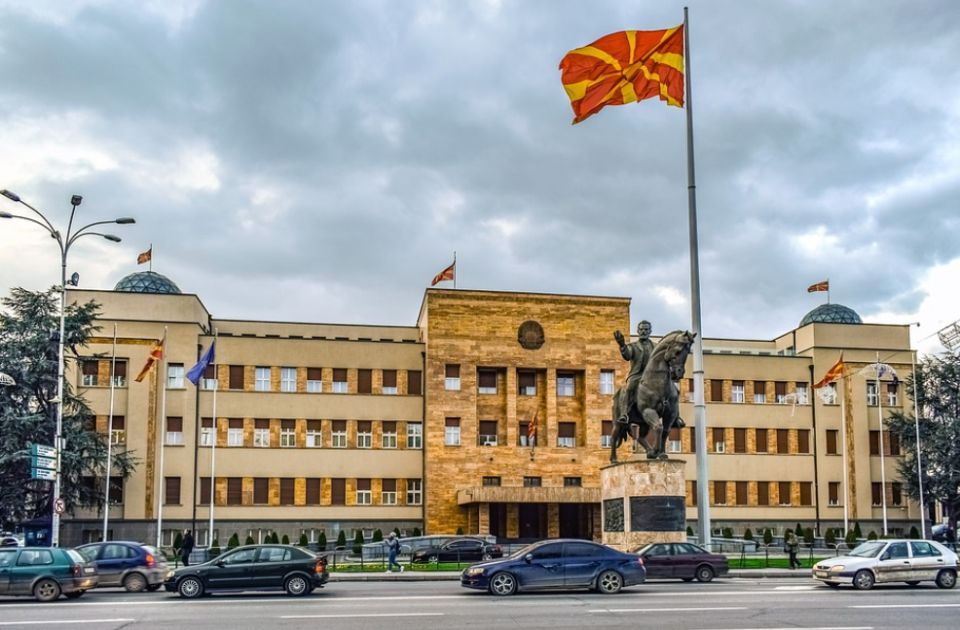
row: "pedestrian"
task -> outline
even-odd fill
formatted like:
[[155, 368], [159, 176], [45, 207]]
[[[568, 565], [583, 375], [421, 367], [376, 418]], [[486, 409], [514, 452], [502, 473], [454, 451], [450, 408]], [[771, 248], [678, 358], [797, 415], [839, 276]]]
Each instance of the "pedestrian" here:
[[194, 539], [191, 530], [185, 528], [180, 550], [180, 556], [183, 566], [189, 566], [189, 558], [194, 546]]
[[400, 544], [399, 540], [394, 532], [390, 532], [387, 537], [386, 543], [388, 551], [388, 562], [387, 573], [392, 573], [393, 566], [397, 566], [402, 574], [404, 567], [398, 563], [396, 559], [399, 551], [400, 551]]
[[785, 549], [789, 555], [789, 569], [799, 568], [801, 564], [797, 558], [798, 544], [798, 540], [793, 530], [787, 530], [784, 540]]

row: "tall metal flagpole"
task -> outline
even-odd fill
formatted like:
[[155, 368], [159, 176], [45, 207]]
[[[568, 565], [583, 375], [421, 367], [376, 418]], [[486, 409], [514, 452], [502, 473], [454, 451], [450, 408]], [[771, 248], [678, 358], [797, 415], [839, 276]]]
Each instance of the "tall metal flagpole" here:
[[159, 479], [157, 497], [158, 504], [157, 515], [157, 525], [156, 546], [157, 550], [161, 548], [162, 535], [162, 511], [163, 507], [165, 490], [164, 467], [166, 408], [167, 384], [167, 350], [166, 346], [167, 328], [165, 325], [163, 340], [162, 360], [160, 373], [159, 375], [163, 382], [160, 423], [158, 421], [160, 436]]
[[457, 271], [456, 264], [457, 258], [456, 251], [454, 251], [454, 259], [453, 263], [454, 273], [454, 287], [456, 290], [457, 284]]
[[107, 541], [109, 513], [110, 480], [112, 469], [112, 431], [114, 410], [115, 390], [116, 345], [117, 339], [117, 326], [114, 322], [112, 353], [110, 376], [110, 397], [108, 421], [108, 445], [105, 475], [105, 488], [103, 514], [103, 522], [102, 541]]
[[[207, 545], [208, 547], [212, 546], [214, 529], [215, 493], [216, 482], [215, 471], [215, 459], [218, 431], [217, 429], [218, 425], [216, 411], [217, 390], [219, 389], [219, 382], [217, 364], [217, 353], [215, 352], [213, 357], [214, 375], [214, 384], [212, 404], [212, 427], [211, 462], [209, 504], [209, 525]], [[214, 339], [213, 343], [216, 344], [218, 331], [215, 327], [214, 332]]]
[[879, 353], [877, 351], [875, 368], [877, 401], [878, 401], [879, 448], [881, 475], [881, 486], [883, 529], [884, 536], [888, 534], [887, 508], [885, 474], [884, 451], [883, 422], [883, 411], [881, 390]]
[[915, 422], [916, 440], [917, 473], [918, 477], [919, 501], [920, 510], [921, 536], [922, 540], [926, 538], [925, 527], [925, 504], [923, 498], [923, 488], [921, 459], [918, 402], [918, 389], [919, 385], [917, 379], [915, 363], [915, 352], [911, 350], [911, 365], [913, 377], [914, 389], [913, 395]]
[[843, 499], [844, 531], [845, 536], [849, 529], [849, 515], [848, 506], [849, 502], [848, 477], [846, 421], [846, 375], [838, 379], [838, 384], [844, 389], [841, 393], [841, 417], [840, 421], [841, 433], [842, 466], [843, 472]]
[[699, 446], [697, 450], [697, 505], [699, 540], [702, 545], [709, 545], [711, 540], [711, 528], [709, 498], [708, 454], [706, 444], [706, 414], [704, 394], [704, 380], [700, 293], [696, 204], [692, 110], [690, 38], [688, 16], [688, 8], [684, 6], [684, 52], [685, 102], [687, 130], [687, 152], [688, 198], [692, 318], [693, 332], [696, 336], [694, 342], [694, 404], [696, 441]]

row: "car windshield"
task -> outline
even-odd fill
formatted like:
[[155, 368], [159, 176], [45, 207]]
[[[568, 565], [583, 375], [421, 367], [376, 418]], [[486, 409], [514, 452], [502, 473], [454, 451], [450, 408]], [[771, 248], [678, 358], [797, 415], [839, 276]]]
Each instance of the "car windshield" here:
[[884, 542], [874, 541], [872, 542], [867, 542], [860, 545], [846, 555], [853, 557], [873, 558], [877, 556], [887, 544]]
[[66, 553], [71, 560], [75, 563], [81, 563], [85, 562], [84, 557], [74, 549], [66, 549]]
[[539, 543], [533, 543], [523, 547], [509, 556], [509, 559], [518, 559], [523, 558], [526, 554], [530, 553], [540, 546], [545, 543], [537, 542]]

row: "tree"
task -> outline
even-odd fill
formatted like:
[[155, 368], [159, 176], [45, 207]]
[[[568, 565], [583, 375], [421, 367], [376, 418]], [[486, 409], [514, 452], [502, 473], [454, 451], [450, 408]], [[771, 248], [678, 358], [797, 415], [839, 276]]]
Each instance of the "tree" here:
[[456, 528], [456, 535], [462, 535], [464, 534], [464, 530], [462, 526]]
[[181, 531], [177, 531], [173, 544], [173, 549], [178, 550], [182, 548], [183, 536]]
[[853, 532], [856, 539], [862, 539], [863, 537], [862, 531], [860, 527], [859, 522], [855, 522]]
[[857, 534], [856, 530], [848, 530], [845, 535], [844, 539], [847, 546], [852, 548], [857, 542], [859, 538]]
[[356, 554], [362, 554], [362, 547], [365, 541], [363, 535], [362, 530], [358, 529], [356, 532], [353, 544], [353, 552]]
[[752, 541], [754, 540], [754, 536], [752, 531], [748, 526], [745, 531], [744, 530], [743, 539], [747, 541]]
[[824, 538], [824, 543], [829, 547], [834, 547], [836, 544], [836, 534], [833, 528], [828, 528], [825, 533]]
[[336, 545], [337, 548], [345, 548], [346, 544], [346, 537], [345, 530], [340, 530], [337, 538]]
[[255, 540], [253, 539], [252, 535], [248, 535], [245, 540], [244, 544], [247, 545], [251, 545], [255, 544]]
[[803, 534], [803, 539], [805, 543], [812, 545], [815, 541], [815, 533], [813, 528], [807, 528]]
[[276, 532], [277, 531], [275, 531], [270, 534], [271, 540], [270, 539], [271, 544], [279, 544], [280, 542], [279, 538]]
[[305, 548], [309, 543], [308, 537], [305, 533], [301, 533], [298, 545]]
[[725, 538], [729, 539], [733, 538], [733, 533], [732, 528], [728, 527], [723, 527], [721, 533], [722, 533], [722, 537]]
[[[18, 522], [51, 515], [53, 482], [31, 480], [30, 443], [53, 445], [56, 428], [56, 407], [59, 333], [59, 289], [36, 292], [14, 287], [7, 298], [0, 299], [0, 371], [14, 377], [16, 386], [0, 386], [0, 529], [8, 529]], [[81, 508], [101, 508], [104, 496], [104, 477], [108, 436], [96, 431], [95, 416], [84, 399], [76, 395], [69, 383], [65, 383], [61, 433], [66, 437], [66, 447], [61, 454], [61, 495], [70, 514]], [[77, 361], [78, 351], [98, 329], [94, 322], [99, 313], [99, 306], [92, 301], [81, 305], [67, 305], [64, 334], [66, 371]], [[114, 448], [112, 476], [129, 477], [136, 461], [124, 448]]]
[[281, 539], [281, 543], [285, 545], [289, 545], [290, 544], [290, 540], [288, 534], [284, 534]]
[[805, 530], [804, 529], [800, 523], [798, 522], [794, 530], [795, 533], [798, 538], [803, 538]]
[[394, 534], [399, 538], [401, 535], [400, 529], [397, 527], [396, 526], [393, 530]]
[[381, 542], [383, 539], [383, 535], [381, 529], [377, 528], [374, 532], [372, 538], [372, 542]]
[[690, 537], [694, 536], [694, 532], [691, 526], [688, 525], [686, 528], [686, 533], [688, 537]]
[[960, 356], [945, 354], [924, 357], [916, 367], [916, 374], [905, 381], [906, 389], [915, 400], [920, 415], [916, 423], [910, 404], [901, 411], [893, 411], [885, 422], [888, 430], [899, 437], [901, 445], [901, 457], [898, 464], [898, 471], [907, 495], [919, 504], [919, 486], [917, 460], [917, 429], [920, 435], [921, 473], [925, 508], [938, 501], [942, 504], [950, 526], [955, 532], [960, 513], [960, 455]]
[[920, 537], [920, 533], [916, 526], [911, 526], [908, 537], [911, 539], [919, 539]]
[[239, 546], [239, 537], [237, 533], [233, 533], [228, 540], [227, 547], [228, 550], [235, 548]]
[[878, 537], [876, 532], [873, 530], [871, 530], [868, 535], [867, 538], [869, 540], [877, 540]]
[[413, 537], [419, 537], [422, 535], [421, 531], [419, 527], [415, 527], [413, 530]]
[[763, 544], [769, 546], [773, 541], [773, 534], [770, 528], [766, 528], [763, 533]]
[[214, 538], [211, 545], [209, 549], [209, 554], [211, 558], [215, 558], [221, 554], [221, 550], [218, 538]]
[[321, 531], [318, 538], [318, 549], [322, 551], [326, 550], [327, 543], [327, 539], [324, 531]]

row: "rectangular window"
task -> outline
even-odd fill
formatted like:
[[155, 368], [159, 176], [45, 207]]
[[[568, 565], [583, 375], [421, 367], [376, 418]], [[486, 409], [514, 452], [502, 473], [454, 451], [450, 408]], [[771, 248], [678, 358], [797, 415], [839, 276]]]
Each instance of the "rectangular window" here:
[[600, 383], [599, 387], [601, 395], [610, 395], [614, 394], [615, 390], [614, 376], [615, 374], [613, 370], [600, 370]]
[[689, 427], [690, 443], [690, 453], [697, 453], [697, 446], [696, 427]]
[[202, 418], [201, 425], [200, 446], [213, 446], [214, 442], [214, 427], [212, 418]]
[[810, 454], [810, 431], [806, 429], [800, 429], [797, 431], [798, 439], [798, 453], [805, 454]]
[[612, 420], [605, 420], [601, 422], [600, 448], [610, 448], [612, 444], [612, 439], [611, 435], [613, 427], [613, 423]]
[[384, 421], [381, 423], [382, 431], [381, 447], [387, 449], [397, 449], [397, 426], [395, 421]]
[[243, 420], [242, 418], [229, 418], [228, 423], [227, 446], [232, 447], [242, 447], [244, 439]]
[[765, 481], [757, 481], [757, 502], [759, 506], [767, 506], [770, 504], [769, 495], [769, 482]]
[[890, 383], [886, 383], [886, 406], [898, 406], [898, 384]]
[[766, 381], [754, 381], [754, 394], [753, 403], [766, 403]]
[[180, 505], [181, 501], [181, 477], [165, 477], [164, 498], [164, 505]]
[[725, 428], [713, 428], [712, 433], [714, 449], [714, 453], [725, 453]]
[[281, 419], [280, 438], [280, 446], [288, 448], [296, 447], [296, 421], [293, 419]]
[[756, 453], [767, 453], [769, 449], [768, 444], [768, 431], [765, 427], [756, 429], [755, 442]]
[[800, 506], [812, 506], [812, 482], [802, 481], [800, 484]]
[[877, 385], [875, 381], [866, 381], [866, 401], [868, 406], [877, 406], [879, 399], [878, 394]]
[[834, 455], [838, 454], [838, 435], [839, 431], [834, 429], [828, 429], [826, 432], [826, 453], [830, 455]]
[[518, 380], [518, 394], [522, 396], [532, 396], [536, 395], [536, 372], [527, 370], [521, 371], [518, 370], [517, 376]]
[[497, 374], [496, 370], [490, 369], [478, 369], [478, 394], [497, 394]]
[[714, 503], [717, 505], [727, 505], [727, 492], [726, 481], [714, 481]]
[[321, 496], [322, 480], [319, 478], [306, 478], [305, 499], [305, 505], [320, 505], [321, 501]]
[[695, 402], [695, 381], [691, 378], [686, 379], [687, 385], [687, 396], [686, 398], [688, 402]]
[[734, 428], [734, 453], [746, 453], [747, 450], [746, 445], [746, 428]]
[[824, 403], [830, 405], [837, 404], [837, 383], [829, 383], [826, 387], [820, 390], [820, 396]]
[[523, 481], [523, 487], [542, 487], [542, 478], [539, 476], [524, 476]]
[[575, 396], [575, 376], [570, 373], [557, 373], [557, 397], [571, 397]]
[[777, 453], [780, 454], [785, 454], [789, 453], [789, 429], [776, 429]]
[[372, 369], [357, 369], [357, 392], [360, 394], [368, 394], [372, 393]]
[[461, 387], [460, 374], [460, 364], [447, 364], [445, 367], [445, 389], [451, 391], [459, 391]]
[[347, 435], [346, 420], [332, 420], [331, 445], [334, 448], [347, 448]]
[[501, 477], [497, 476], [483, 476], [482, 479], [482, 487], [501, 487]]
[[322, 447], [322, 421], [320, 420], [310, 419], [312, 420], [307, 420], [306, 441], [306, 448], [317, 448]]
[[564, 487], [582, 487], [582, 477], [564, 477]]
[[881, 482], [872, 482], [871, 486], [871, 490], [872, 506], [881, 506], [883, 502], [883, 488]]
[[115, 362], [111, 361], [113, 372], [113, 385], [116, 387], [125, 387], [127, 383], [127, 361], [117, 360]]
[[775, 402], [778, 404], [786, 404], [787, 388], [787, 383], [785, 382], [777, 381], [774, 383], [775, 387]]
[[791, 505], [791, 482], [778, 482], [779, 504], [782, 506]]
[[902, 482], [892, 482], [891, 487], [891, 505], [896, 506], [903, 506], [902, 495]]
[[271, 367], [255, 367], [255, 391], [271, 391]]
[[744, 481], [737, 481], [735, 484], [735, 497], [736, 505], [740, 506], [744, 506], [748, 504], [748, 482]]
[[307, 377], [306, 390], [310, 393], [322, 393], [323, 389], [322, 372], [322, 368], [307, 368]]
[[265, 505], [269, 503], [269, 478], [254, 478], [253, 482], [254, 486], [253, 499], [253, 503], [257, 505]]
[[691, 497], [691, 505], [697, 506], [698, 502], [697, 483], [696, 479], [689, 482], [691, 486], [690, 499]]
[[218, 379], [216, 373], [216, 365], [208, 365], [203, 372], [200, 384], [201, 389], [206, 390], [214, 390], [218, 388]]
[[572, 422], [558, 422], [558, 436], [557, 447], [574, 448], [576, 445], [576, 423]]
[[736, 403], [745, 403], [745, 390], [743, 381], [733, 381], [731, 388], [731, 402]]
[[828, 505], [833, 506], [839, 506], [840, 482], [828, 482]]
[[347, 393], [348, 391], [347, 369], [343, 368], [334, 368], [333, 372], [332, 393]]
[[125, 444], [126, 442], [125, 417], [116, 415], [111, 418], [108, 416], [107, 420], [110, 432], [110, 437], [111, 443], [115, 445], [120, 444]]
[[869, 430], [869, 452], [871, 456], [878, 456], [880, 453], [880, 440], [879, 431], [875, 430]]
[[422, 448], [422, 423], [418, 422], [407, 422], [407, 449], [418, 449]]
[[885, 438], [888, 450], [888, 454], [892, 456], [897, 456], [901, 455], [901, 448], [899, 435], [886, 431], [884, 436]]
[[407, 505], [420, 505], [422, 501], [422, 479], [407, 479], [407, 494], [406, 501]]
[[408, 395], [422, 395], [422, 372], [419, 370], [408, 370], [408, 376], [407, 391]]
[[460, 446], [460, 418], [445, 418], [445, 446]]
[[396, 505], [397, 503], [396, 479], [382, 479], [381, 502], [384, 505]]
[[200, 505], [209, 505], [211, 501], [211, 477], [201, 477], [200, 480], [199, 498], [198, 503]]
[[172, 363], [167, 365], [167, 388], [169, 389], [184, 388], [184, 368], [183, 364], [174, 364]]
[[796, 390], [796, 400], [797, 404], [804, 404], [804, 405], [809, 403], [807, 383], [802, 383], [798, 382], [795, 384]]
[[398, 393], [397, 384], [397, 370], [389, 369], [384, 369], [382, 372], [382, 393], [385, 395], [395, 395]]
[[357, 421], [357, 443], [356, 447], [366, 449], [372, 448], [372, 421]]
[[498, 441], [497, 428], [497, 421], [481, 420], [479, 424], [478, 444], [481, 446], [497, 446]]
[[296, 368], [288, 367], [282, 367], [280, 377], [280, 392], [297, 392], [296, 383], [297, 379]]
[[166, 417], [166, 426], [165, 443], [168, 445], [181, 445], [184, 443], [183, 428], [183, 421], [182, 417]]
[[710, 398], [711, 402], [723, 402], [723, 381], [719, 379], [711, 379], [711, 394]]
[[681, 434], [680, 428], [675, 427], [670, 429], [667, 442], [667, 452], [672, 453], [680, 453], [682, 449]]
[[269, 419], [254, 419], [254, 426], [253, 443], [254, 447], [265, 448], [270, 446], [270, 438]]
[[81, 368], [82, 382], [82, 386], [89, 387], [97, 386], [98, 382], [98, 360], [83, 360]]
[[242, 505], [242, 478], [236, 477], [227, 478], [227, 505]]
[[280, 492], [279, 501], [280, 505], [293, 505], [295, 502], [295, 478], [280, 478]]
[[229, 365], [229, 389], [234, 390], [244, 390], [244, 366], [240, 365]]
[[346, 501], [345, 499], [346, 495], [346, 480], [342, 478], [333, 478], [331, 481], [331, 501], [332, 505], [345, 505]]
[[110, 505], [118, 505], [124, 503], [124, 478], [117, 476], [111, 476], [109, 482], [108, 495]]
[[372, 501], [371, 480], [369, 479], [356, 479], [356, 505], [371, 505]]

